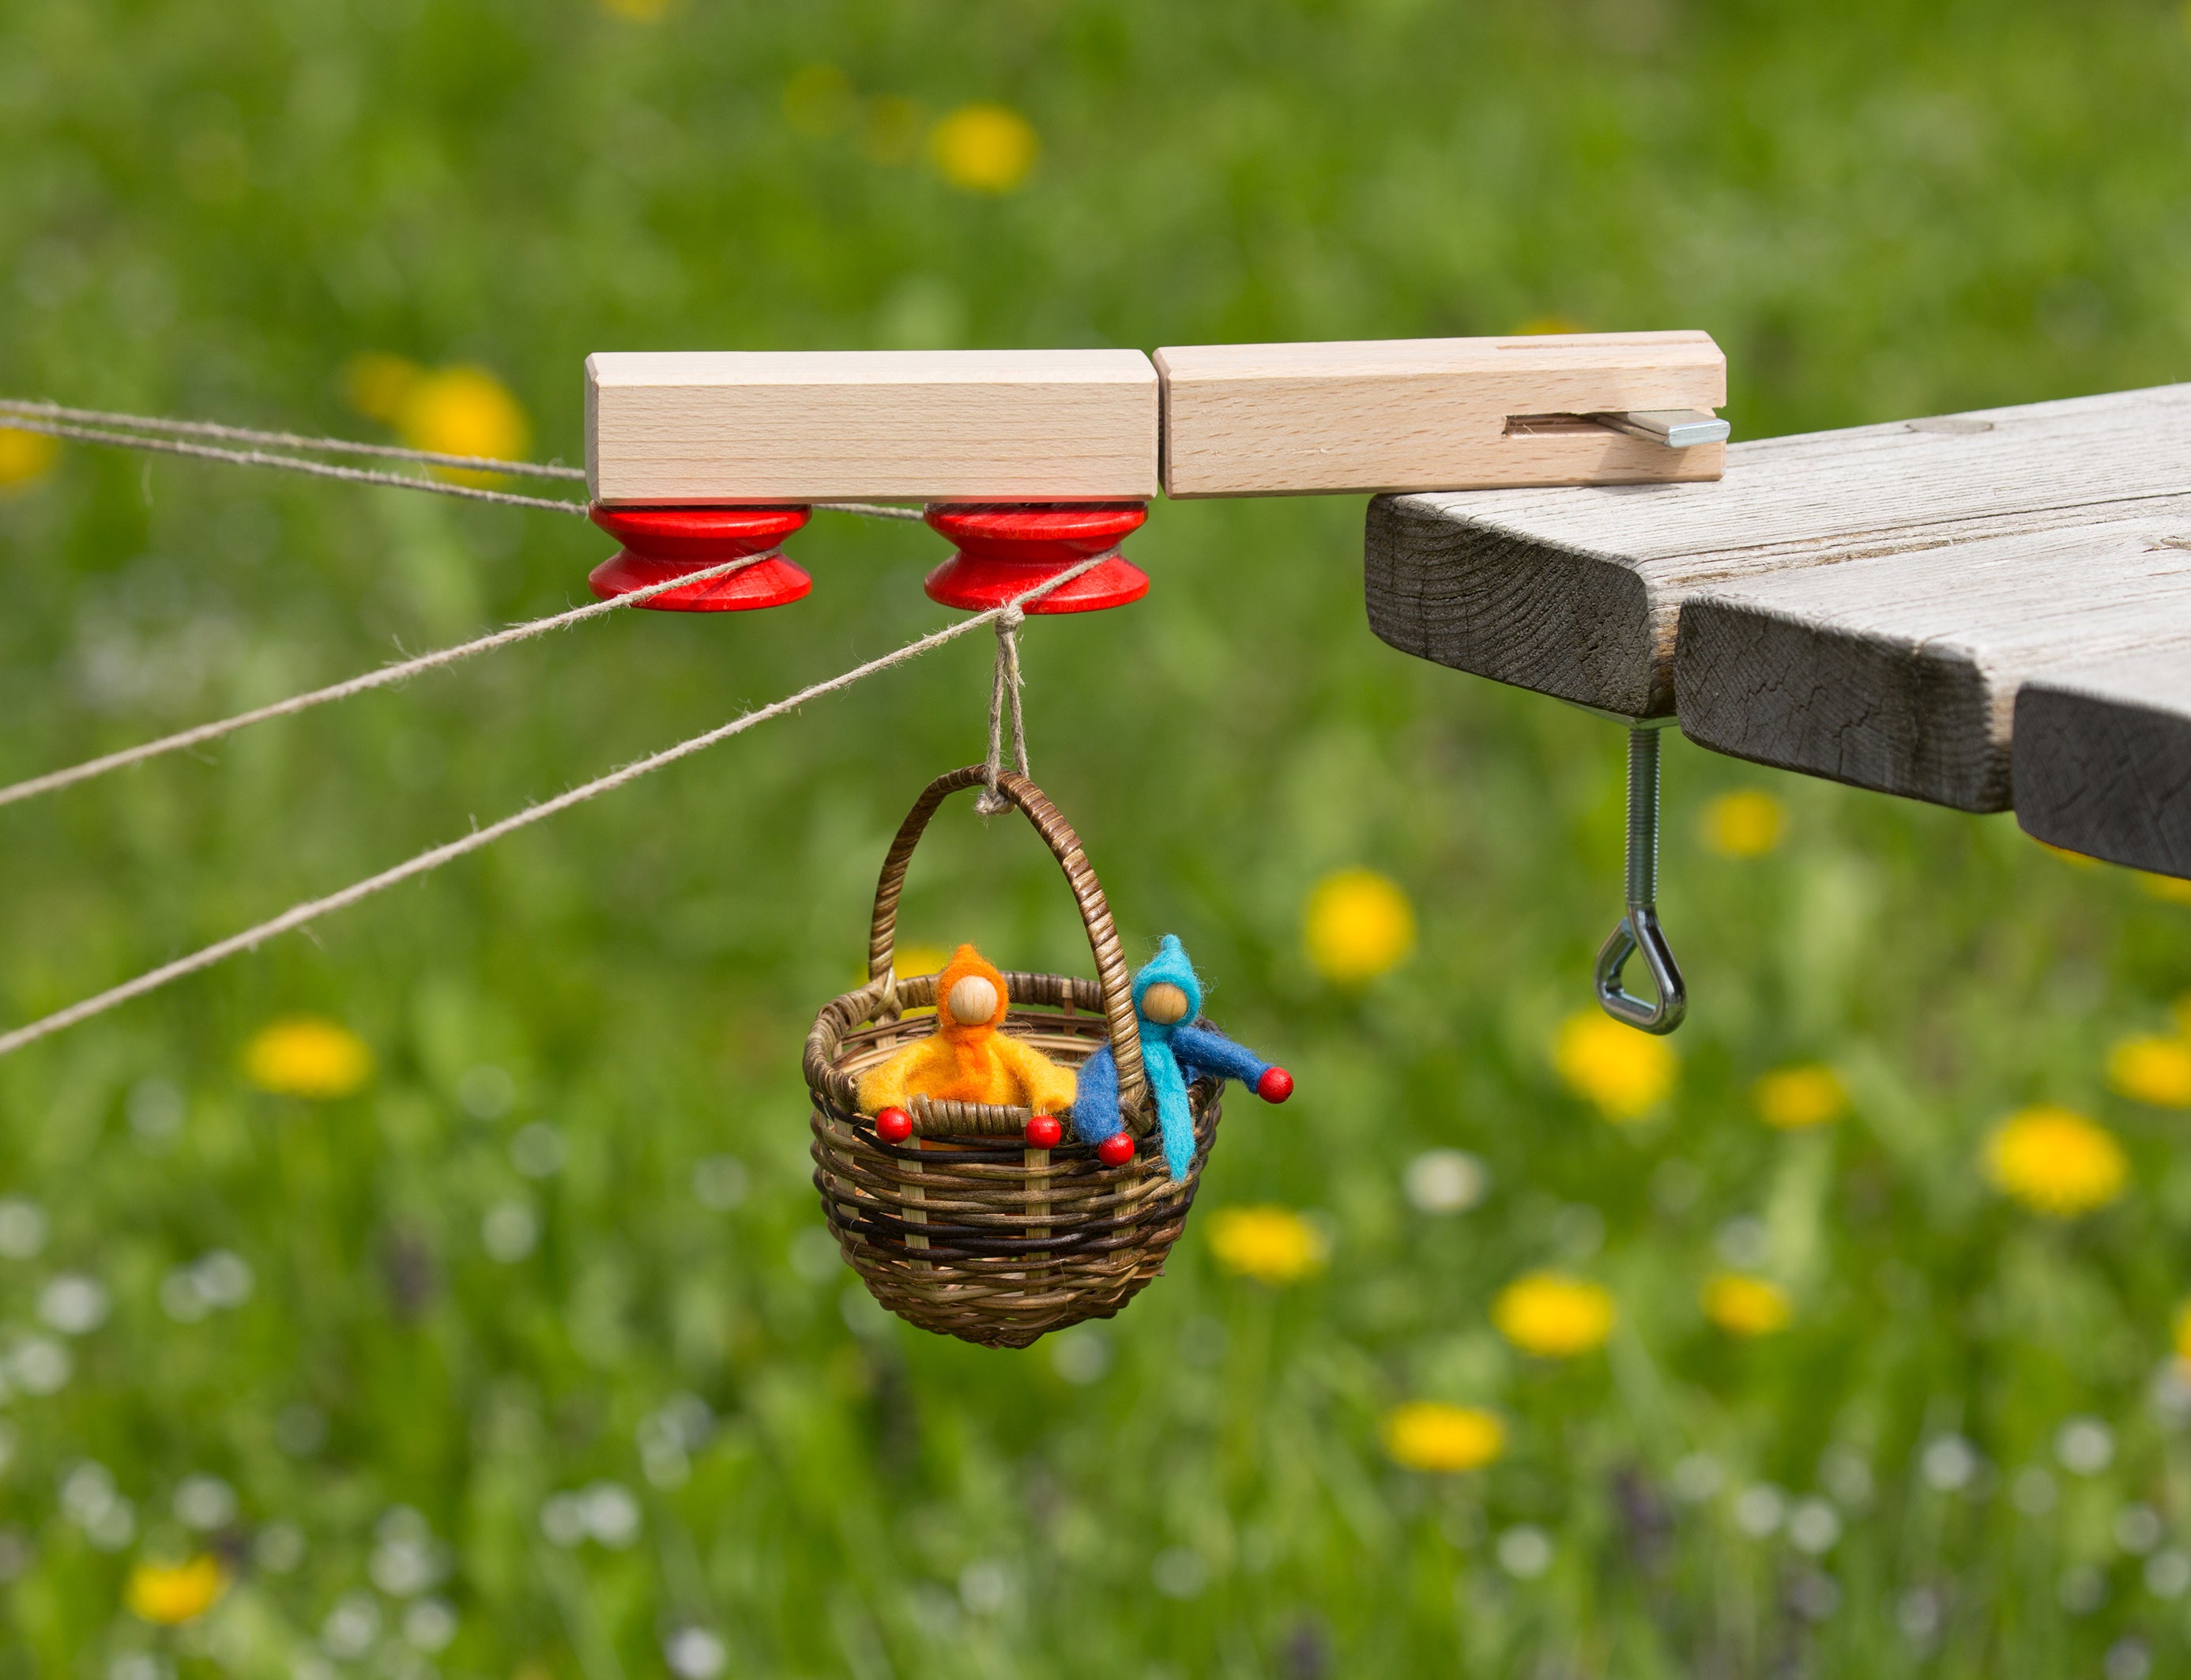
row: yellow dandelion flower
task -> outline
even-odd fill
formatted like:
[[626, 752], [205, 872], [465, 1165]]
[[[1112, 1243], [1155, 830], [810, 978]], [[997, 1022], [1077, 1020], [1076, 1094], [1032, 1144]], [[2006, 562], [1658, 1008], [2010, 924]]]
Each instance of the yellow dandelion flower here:
[[1833, 1070], [1821, 1063], [1780, 1068], [1764, 1075], [1752, 1086], [1752, 1099], [1759, 1117], [1770, 1125], [1783, 1130], [1802, 1130], [1840, 1119], [1848, 1107], [1847, 1094]]
[[1774, 795], [1757, 789], [1743, 789], [1720, 795], [1705, 805], [1702, 818], [1702, 838], [1708, 850], [1730, 858], [1749, 858], [1764, 855], [1776, 849], [1784, 836], [1788, 821], [1787, 807]]
[[1596, 1283], [1552, 1272], [1542, 1271], [1527, 1274], [1506, 1286], [1494, 1301], [1491, 1316], [1496, 1330], [1517, 1348], [1541, 1358], [1563, 1358], [1590, 1352], [1604, 1344], [1613, 1326], [1617, 1313], [1610, 1293]]
[[[499, 459], [521, 459], [530, 446], [529, 422], [519, 401], [492, 373], [474, 367], [452, 367], [424, 374], [404, 394], [396, 423], [408, 447], [434, 452]], [[445, 470], [442, 476], [468, 483], [495, 482], [492, 474]]]
[[1558, 314], [1548, 314], [1524, 321], [1516, 330], [1516, 336], [1566, 335], [1585, 333], [1589, 329], [1575, 318]]
[[1756, 1338], [1784, 1330], [1793, 1318], [1793, 1305], [1786, 1291], [1766, 1279], [1723, 1271], [1708, 1279], [1702, 1292], [1702, 1306], [1708, 1318], [1722, 1330], [1740, 1336]]
[[942, 176], [954, 187], [971, 192], [1006, 193], [1020, 185], [1033, 167], [1039, 152], [1039, 138], [1026, 118], [1008, 107], [994, 104], [971, 104], [957, 109], [938, 122], [929, 135], [930, 156]]
[[1659, 1105], [1671, 1091], [1678, 1065], [1678, 1055], [1665, 1039], [1642, 1033], [1591, 1010], [1570, 1016], [1560, 1028], [1553, 1059], [1559, 1078], [1573, 1092], [1596, 1104], [1608, 1120], [1621, 1124], [1640, 1118]]
[[278, 1022], [261, 1030], [247, 1044], [242, 1058], [244, 1075], [252, 1084], [268, 1093], [323, 1100], [344, 1097], [361, 1088], [372, 1074], [373, 1059], [367, 1046], [354, 1034], [335, 1022], [315, 1017], [295, 1017]]
[[1414, 909], [1404, 891], [1390, 878], [1368, 868], [1349, 868], [1326, 875], [1312, 891], [1305, 914], [1305, 938], [1311, 962], [1327, 979], [1341, 985], [1361, 984], [1387, 972], [1406, 960], [1416, 943], [1416, 925]]
[[202, 1553], [184, 1563], [169, 1566], [141, 1561], [133, 1568], [126, 1583], [125, 1601], [130, 1611], [144, 1620], [161, 1626], [177, 1626], [192, 1620], [209, 1609], [225, 1593], [230, 1581], [219, 1559], [210, 1553]]
[[1455, 1473], [1478, 1468], [1496, 1460], [1504, 1452], [1505, 1428], [1498, 1416], [1482, 1409], [1420, 1401], [1400, 1405], [1386, 1417], [1382, 1432], [1386, 1451], [1394, 1461], [1409, 1469], [1437, 1473]]
[[48, 435], [14, 429], [0, 429], [0, 492], [28, 485], [47, 476], [56, 460], [59, 453], [58, 441]]
[[2118, 1094], [2152, 1106], [2177, 1108], [2191, 1108], [2191, 1043], [2179, 1037], [2133, 1036], [2120, 1040], [2111, 1048], [2105, 1064], [2108, 1086]]
[[398, 422], [408, 396], [425, 374], [421, 366], [402, 356], [382, 352], [363, 352], [351, 357], [344, 366], [341, 382], [344, 398], [351, 410], [366, 418], [391, 426]]
[[2140, 887], [2148, 896], [2165, 903], [2191, 906], [2191, 881], [2171, 876], [2139, 872], [2138, 878]]
[[1272, 1285], [1297, 1282], [1323, 1268], [1329, 1248], [1321, 1233], [1297, 1212], [1275, 1205], [1221, 1208], [1212, 1216], [1208, 1227], [1210, 1249], [1220, 1265], [1228, 1271]]
[[2082, 1114], [2059, 1107], [2041, 1106], [2021, 1110], [1998, 1126], [1987, 1139], [1983, 1156], [1988, 1176], [1996, 1187], [2040, 1214], [2067, 1220], [2108, 1204], [2121, 1194], [2127, 1179], [2128, 1162], [2120, 1146], [2110, 1133]]

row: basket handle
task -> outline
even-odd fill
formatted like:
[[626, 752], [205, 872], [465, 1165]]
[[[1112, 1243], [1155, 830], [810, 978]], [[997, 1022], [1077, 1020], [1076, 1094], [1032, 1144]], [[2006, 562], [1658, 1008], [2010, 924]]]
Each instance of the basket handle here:
[[[1073, 829], [1044, 794], [1027, 777], [1004, 771], [994, 780], [996, 791], [1026, 816], [1054, 854], [1078, 904], [1097, 971], [1118, 1079], [1122, 1115], [1140, 1132], [1147, 1130], [1146, 1087], [1130, 972], [1105, 894]], [[881, 986], [877, 1018], [894, 1018], [898, 1012], [894, 954], [896, 913], [911, 857], [936, 811], [950, 794], [987, 783], [988, 770], [977, 764], [940, 776], [922, 792], [901, 826], [886, 856], [878, 883], [871, 925], [870, 977]]]

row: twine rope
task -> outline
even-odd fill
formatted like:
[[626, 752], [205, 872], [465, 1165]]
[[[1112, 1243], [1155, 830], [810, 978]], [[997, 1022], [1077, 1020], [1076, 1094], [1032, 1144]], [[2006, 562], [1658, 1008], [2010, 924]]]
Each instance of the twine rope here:
[[680, 575], [614, 598], [509, 627], [475, 640], [388, 665], [347, 680], [0, 789], [0, 808], [79, 783], [111, 772], [215, 740], [248, 726], [391, 685], [479, 654], [623, 609], [635, 607], [670, 590], [733, 574], [774, 556], [775, 550], [767, 554], [743, 557], [710, 568]]
[[218, 439], [318, 453], [341, 453], [405, 460], [439, 466], [544, 478], [584, 481], [585, 470], [558, 464], [537, 464], [411, 448], [403, 447], [233, 426], [219, 423], [136, 415], [0, 397], [0, 414], [178, 436]]
[[[585, 470], [556, 464], [525, 463], [196, 421], [141, 416], [0, 397], [0, 430], [23, 430], [78, 441], [179, 455], [493, 503], [589, 516], [589, 504], [558, 498], [528, 497], [401, 474], [340, 466], [257, 449], [233, 450], [179, 441], [189, 437], [208, 437], [299, 450], [390, 458], [456, 470], [584, 481]], [[919, 521], [925, 516], [922, 510], [857, 501], [823, 501], [811, 505], [864, 517]]]
[[998, 783], [1002, 770], [1003, 737], [1006, 713], [1009, 716], [1015, 770], [1022, 776], [1032, 779], [1025, 734], [1022, 702], [1022, 681], [1016, 634], [1026, 615], [1016, 603], [999, 609], [994, 623], [998, 643], [988, 718], [988, 749], [985, 768], [985, 789], [976, 798], [976, 809], [982, 816], [993, 816], [1011, 808], [1011, 801], [999, 792]]
[[[585, 519], [589, 512], [587, 504], [564, 499], [533, 497], [431, 480], [411, 475], [339, 465], [257, 450], [236, 450], [173, 438], [139, 436], [90, 426], [40, 419], [13, 413], [0, 416], [0, 429], [25, 430], [71, 440], [225, 462], [234, 464], [292, 471], [322, 478], [421, 491], [465, 499], [564, 513]], [[505, 470], [509, 464], [489, 464], [487, 470]]]
[[912, 661], [1061, 587], [1109, 557], [1098, 555], [993, 608], [593, 780], [324, 897], [301, 903], [270, 920], [1, 1035], [0, 1057], [284, 934], [494, 843], [505, 836], [632, 782], [808, 703]]

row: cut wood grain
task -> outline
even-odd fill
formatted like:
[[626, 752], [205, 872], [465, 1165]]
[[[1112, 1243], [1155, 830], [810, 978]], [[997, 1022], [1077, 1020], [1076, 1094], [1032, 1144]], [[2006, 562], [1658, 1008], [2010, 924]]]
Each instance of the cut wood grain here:
[[1680, 725], [1691, 739], [1737, 756], [1970, 812], [2004, 811], [2012, 804], [2012, 728], [2018, 689], [2029, 679], [2050, 670], [2136, 652], [2171, 638], [2191, 643], [2191, 552], [2167, 540], [2191, 530], [2191, 494], [2166, 513], [1806, 567], [1690, 595], [1681, 609], [1675, 675]]
[[2135, 654], [2042, 675], [2023, 685], [2014, 703], [2013, 778], [2017, 820], [2025, 831], [2048, 843], [2108, 861], [2175, 876], [2191, 878], [2191, 637]]
[[1681, 448], [1614, 431], [1585, 418], [1600, 411], [1716, 409], [1726, 401], [1725, 357], [1708, 333], [1671, 332], [1160, 348], [1154, 360], [1164, 383], [1164, 490], [1174, 498], [1693, 481], [1717, 477], [1724, 458], [1718, 441]]
[[1134, 350], [932, 351], [598, 353], [588, 358], [586, 419], [589, 485], [595, 501], [615, 504], [706, 504], [895, 498], [933, 501], [1143, 499], [1158, 490], [1158, 384], [1149, 358]]
[[1676, 631], [1682, 602], [1698, 591], [1723, 592], [1755, 578], [1879, 557], [1914, 556], [1958, 545], [2177, 513], [2191, 481], [2191, 386], [2181, 385], [1731, 445], [1720, 482], [1384, 497], [1371, 502], [1365, 535], [1365, 593], [1372, 628], [1390, 644], [1425, 658], [1627, 715], [1663, 715], [1674, 710]]

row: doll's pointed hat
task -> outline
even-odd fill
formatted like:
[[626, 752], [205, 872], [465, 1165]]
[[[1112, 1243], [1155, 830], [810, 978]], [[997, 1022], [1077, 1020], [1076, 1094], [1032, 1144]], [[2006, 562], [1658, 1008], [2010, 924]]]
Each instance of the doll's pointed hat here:
[[1202, 985], [1177, 936], [1165, 935], [1155, 956], [1133, 976], [1132, 997], [1138, 1013], [1146, 991], [1152, 985], [1167, 982], [1179, 987], [1187, 994], [1189, 1007], [1183, 1022], [1192, 1022], [1200, 1016], [1203, 1001]]

